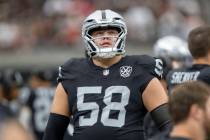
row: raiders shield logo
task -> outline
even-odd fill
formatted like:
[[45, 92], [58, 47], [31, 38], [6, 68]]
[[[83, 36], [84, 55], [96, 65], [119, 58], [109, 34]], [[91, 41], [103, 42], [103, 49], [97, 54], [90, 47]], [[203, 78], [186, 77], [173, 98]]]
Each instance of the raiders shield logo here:
[[125, 78], [130, 76], [132, 72], [132, 67], [130, 66], [124, 66], [120, 67], [120, 75]]

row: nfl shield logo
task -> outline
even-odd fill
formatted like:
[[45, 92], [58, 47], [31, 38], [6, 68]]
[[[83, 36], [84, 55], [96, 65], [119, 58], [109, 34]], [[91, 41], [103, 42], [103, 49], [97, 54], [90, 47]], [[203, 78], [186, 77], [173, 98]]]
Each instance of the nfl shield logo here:
[[130, 66], [124, 66], [120, 67], [120, 75], [125, 78], [130, 76], [132, 72], [132, 67]]
[[104, 70], [103, 71], [103, 75], [105, 76], [109, 75], [109, 71], [110, 70], [106, 69]]

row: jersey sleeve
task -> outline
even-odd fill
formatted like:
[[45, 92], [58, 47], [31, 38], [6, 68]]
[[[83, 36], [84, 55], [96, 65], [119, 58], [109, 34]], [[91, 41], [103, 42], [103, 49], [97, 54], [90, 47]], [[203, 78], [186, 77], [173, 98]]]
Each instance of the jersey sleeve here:
[[155, 77], [159, 79], [162, 79], [163, 75], [163, 63], [161, 59], [152, 57], [147, 55], [143, 55], [141, 56], [140, 57], [140, 58], [138, 62], [145, 70]]
[[[146, 88], [154, 77], [154, 76], [144, 71], [143, 70], [143, 74], [138, 80], [138, 81], [142, 81], [142, 86], [140, 88], [140, 92], [143, 93]], [[142, 80], [143, 79], [145, 80]]]
[[71, 66], [73, 62], [73, 60], [71, 59], [67, 61], [67, 62], [60, 66], [59, 67], [57, 81], [58, 83], [70, 78], [71, 76]]
[[79, 70], [84, 70], [80, 67], [84, 64], [80, 62], [80, 59], [73, 58], [69, 60], [61, 66], [60, 65], [57, 79], [57, 82], [62, 84], [63, 87], [67, 94], [70, 93], [67, 91], [69, 91], [68, 89], [72, 88], [73, 85], [69, 82], [67, 81], [73, 81], [77, 79], [78, 79], [78, 78], [80, 74]]

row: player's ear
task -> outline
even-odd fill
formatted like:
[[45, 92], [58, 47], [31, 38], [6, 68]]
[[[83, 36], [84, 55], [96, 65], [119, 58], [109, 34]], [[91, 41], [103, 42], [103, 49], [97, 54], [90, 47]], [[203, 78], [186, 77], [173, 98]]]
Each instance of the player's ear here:
[[194, 104], [190, 107], [189, 114], [188, 116], [193, 119], [198, 121], [202, 120], [202, 117], [204, 113], [204, 110], [196, 104]]

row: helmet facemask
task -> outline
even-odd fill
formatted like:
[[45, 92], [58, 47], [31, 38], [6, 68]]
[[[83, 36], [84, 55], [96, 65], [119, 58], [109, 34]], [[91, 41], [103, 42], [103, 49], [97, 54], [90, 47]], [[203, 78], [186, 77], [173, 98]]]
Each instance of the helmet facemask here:
[[[103, 11], [97, 11], [90, 15], [85, 21], [83, 27], [82, 35], [86, 44], [86, 48], [87, 52], [90, 57], [110, 58], [111, 58], [117, 55], [121, 55], [125, 53], [124, 46], [125, 48], [125, 42], [127, 31], [127, 29], [122, 17], [118, 14], [110, 10], [106, 10], [103, 12], [107, 13], [107, 18], [103, 19], [102, 17], [101, 19], [100, 13]], [[118, 32], [118, 36], [101, 36], [100, 38], [108, 38], [114, 40], [114, 38], [116, 38], [116, 42], [110, 47], [102, 47], [96, 44], [95, 40], [99, 38], [94, 38], [91, 36], [92, 32], [100, 30], [105, 30], [108, 29], [116, 29]]]

